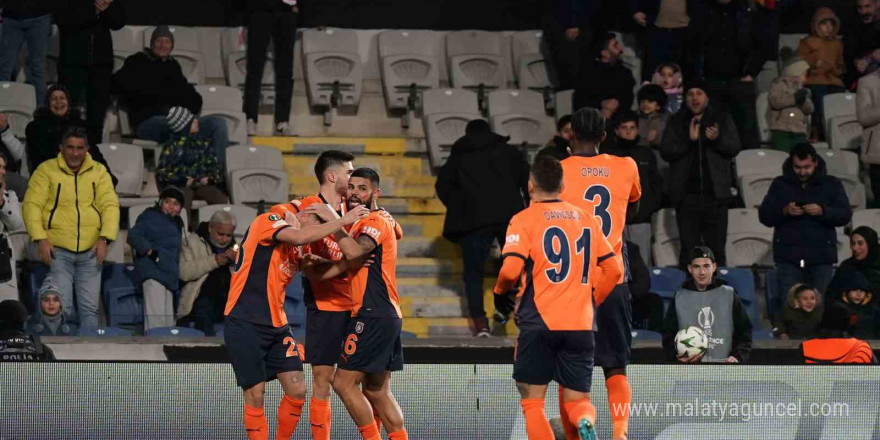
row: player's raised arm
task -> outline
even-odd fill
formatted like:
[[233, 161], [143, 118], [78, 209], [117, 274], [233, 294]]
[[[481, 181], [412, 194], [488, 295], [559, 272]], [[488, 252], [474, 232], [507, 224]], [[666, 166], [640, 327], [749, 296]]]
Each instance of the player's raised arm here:
[[[318, 225], [301, 228], [292, 227], [283, 229], [274, 237], [278, 241], [294, 245], [303, 245], [315, 242], [331, 234], [345, 226], [351, 224], [360, 219], [366, 217], [369, 213], [368, 209], [360, 206], [353, 209], [340, 218], [328, 206], [321, 204], [313, 204], [303, 210], [302, 213], [307, 214], [317, 214], [325, 223]], [[291, 212], [284, 220], [295, 217]]]

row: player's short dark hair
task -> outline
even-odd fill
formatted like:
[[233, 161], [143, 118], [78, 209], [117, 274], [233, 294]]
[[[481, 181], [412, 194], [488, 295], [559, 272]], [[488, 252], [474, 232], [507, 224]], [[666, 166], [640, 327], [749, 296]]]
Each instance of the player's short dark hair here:
[[818, 162], [819, 157], [816, 150], [810, 143], [806, 142], [802, 142], [795, 145], [792, 149], [790, 153], [790, 158], [796, 158], [800, 160], [805, 160], [811, 157], [814, 161]]
[[615, 123], [615, 128], [619, 127], [619, 126], [625, 122], [629, 122], [631, 121], [636, 123], [637, 127], [639, 123], [639, 116], [633, 111], [629, 109], [625, 109], [618, 112], [613, 119]]
[[61, 140], [61, 147], [65, 144], [68, 138], [78, 138], [88, 140], [88, 135], [86, 129], [82, 127], [76, 126], [68, 126], [63, 130]]
[[368, 179], [374, 187], [378, 187], [380, 183], [380, 178], [378, 173], [374, 169], [366, 167], [355, 169], [351, 176], [352, 178], [356, 177]]
[[541, 191], [552, 193], [559, 192], [561, 188], [563, 176], [563, 171], [560, 163], [555, 157], [548, 155], [538, 155], [535, 159], [534, 163], [531, 169], [531, 174], [535, 183]]
[[314, 171], [320, 185], [324, 183], [324, 174], [328, 168], [339, 165], [344, 163], [353, 161], [356, 158], [350, 153], [337, 150], [328, 150], [321, 153], [315, 163]]
[[572, 118], [571, 114], [567, 114], [558, 119], [556, 126], [557, 132], [561, 131], [567, 124], [571, 124], [572, 120]]

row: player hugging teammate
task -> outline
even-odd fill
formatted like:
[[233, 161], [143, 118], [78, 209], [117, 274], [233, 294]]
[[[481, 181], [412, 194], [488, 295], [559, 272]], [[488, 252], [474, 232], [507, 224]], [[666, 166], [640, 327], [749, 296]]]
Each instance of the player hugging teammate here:
[[[401, 410], [390, 390], [390, 372], [402, 369], [403, 361], [400, 334], [402, 321], [395, 279], [397, 241], [403, 233], [388, 213], [376, 207], [380, 193], [378, 173], [368, 168], [353, 170], [351, 154], [329, 150], [318, 158], [315, 169], [321, 188], [320, 193], [301, 200], [274, 206], [270, 212], [257, 217], [244, 237], [231, 285], [224, 335], [239, 385], [245, 393], [245, 426], [249, 440], [268, 439], [267, 423], [263, 408], [264, 383], [278, 377], [285, 394], [278, 411], [277, 439], [289, 440], [298, 423], [305, 401], [305, 384], [301, 357], [313, 365], [314, 387], [309, 410], [314, 439], [330, 439], [330, 384], [343, 401], [365, 440], [380, 440], [379, 423], [383, 424], [392, 440], [407, 439]], [[306, 274], [307, 336], [304, 353], [300, 353], [287, 324], [283, 309], [285, 288], [297, 269]], [[339, 363], [339, 370], [334, 372], [334, 363]]]

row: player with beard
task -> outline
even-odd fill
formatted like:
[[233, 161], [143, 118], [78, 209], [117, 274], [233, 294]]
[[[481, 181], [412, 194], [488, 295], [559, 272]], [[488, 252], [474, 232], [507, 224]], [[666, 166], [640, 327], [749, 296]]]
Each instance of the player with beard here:
[[[364, 440], [377, 440], [382, 439], [372, 413], [374, 409], [392, 440], [403, 440], [408, 438], [404, 425], [402, 412], [390, 389], [391, 372], [403, 369], [403, 356], [400, 338], [402, 319], [396, 282], [397, 242], [393, 228], [380, 211], [373, 210], [366, 218], [355, 223], [349, 234], [338, 230], [334, 235], [346, 260], [331, 262], [313, 255], [307, 255], [303, 262], [303, 272], [311, 279], [331, 279], [348, 272], [351, 277], [352, 310], [343, 350], [333, 382], [333, 389], [341, 398]], [[352, 173], [348, 186], [348, 209], [352, 210], [362, 206], [376, 206], [381, 193], [379, 175], [370, 168], [359, 168]], [[373, 263], [367, 267], [361, 266], [359, 260], [372, 255]]]

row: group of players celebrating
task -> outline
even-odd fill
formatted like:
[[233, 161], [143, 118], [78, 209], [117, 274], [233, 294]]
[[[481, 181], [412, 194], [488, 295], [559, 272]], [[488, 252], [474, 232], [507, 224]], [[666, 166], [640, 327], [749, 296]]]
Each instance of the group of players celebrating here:
[[[320, 184], [320, 194], [274, 206], [253, 220], [242, 240], [234, 267], [225, 314], [224, 340], [231, 359], [237, 382], [244, 392], [244, 424], [249, 440], [269, 440], [268, 424], [264, 410], [265, 382], [278, 379], [285, 393], [278, 409], [276, 439], [290, 440], [301, 418], [306, 394], [303, 361], [312, 364], [313, 385], [309, 409], [309, 419], [314, 439], [329, 440], [332, 416], [330, 402], [331, 387], [339, 395], [364, 440], [379, 440], [382, 425], [392, 440], [408, 439], [402, 412], [390, 389], [391, 372], [403, 369], [403, 358], [400, 336], [402, 321], [395, 275], [398, 239], [402, 237], [401, 229], [387, 212], [378, 208], [380, 177], [373, 169], [365, 168], [353, 169], [353, 155], [338, 151], [327, 151], [320, 155], [315, 165], [315, 172]], [[297, 270], [304, 274], [307, 337], [303, 347], [294, 338], [283, 309], [286, 288]]]
[[[302, 362], [312, 364], [313, 386], [308, 415], [314, 439], [329, 440], [331, 423], [330, 388], [339, 395], [364, 440], [378, 440], [383, 425], [391, 440], [408, 439], [402, 412], [390, 390], [391, 373], [404, 367], [400, 336], [402, 319], [395, 279], [397, 244], [403, 232], [388, 213], [378, 208], [379, 176], [372, 168], [353, 169], [354, 156], [337, 150], [320, 154], [314, 169], [320, 184], [320, 194], [273, 207], [252, 221], [237, 255], [227, 304], [224, 336], [238, 384], [244, 391], [244, 422], [249, 440], [268, 439], [268, 426], [263, 407], [265, 382], [278, 378], [285, 393], [278, 410], [277, 439], [289, 440], [302, 415], [306, 392]], [[520, 394], [529, 440], [553, 440], [553, 432], [543, 409], [548, 382], [558, 382], [561, 418], [567, 439], [596, 440], [596, 409], [589, 399], [593, 365], [603, 367], [615, 440], [626, 440], [631, 389], [625, 373], [631, 352], [631, 319], [629, 278], [623, 234], [628, 212], [637, 211], [641, 190], [637, 166], [632, 159], [599, 154], [599, 146], [605, 138], [605, 120], [596, 109], [583, 108], [572, 115], [571, 157], [560, 162], [549, 156], [538, 156], [532, 167], [528, 187], [532, 204], [511, 219], [502, 253], [503, 265], [494, 289], [496, 308], [504, 316], [514, 313], [519, 330], [513, 376]], [[295, 342], [283, 309], [286, 287], [298, 269], [304, 274], [307, 336], [304, 347]]]

